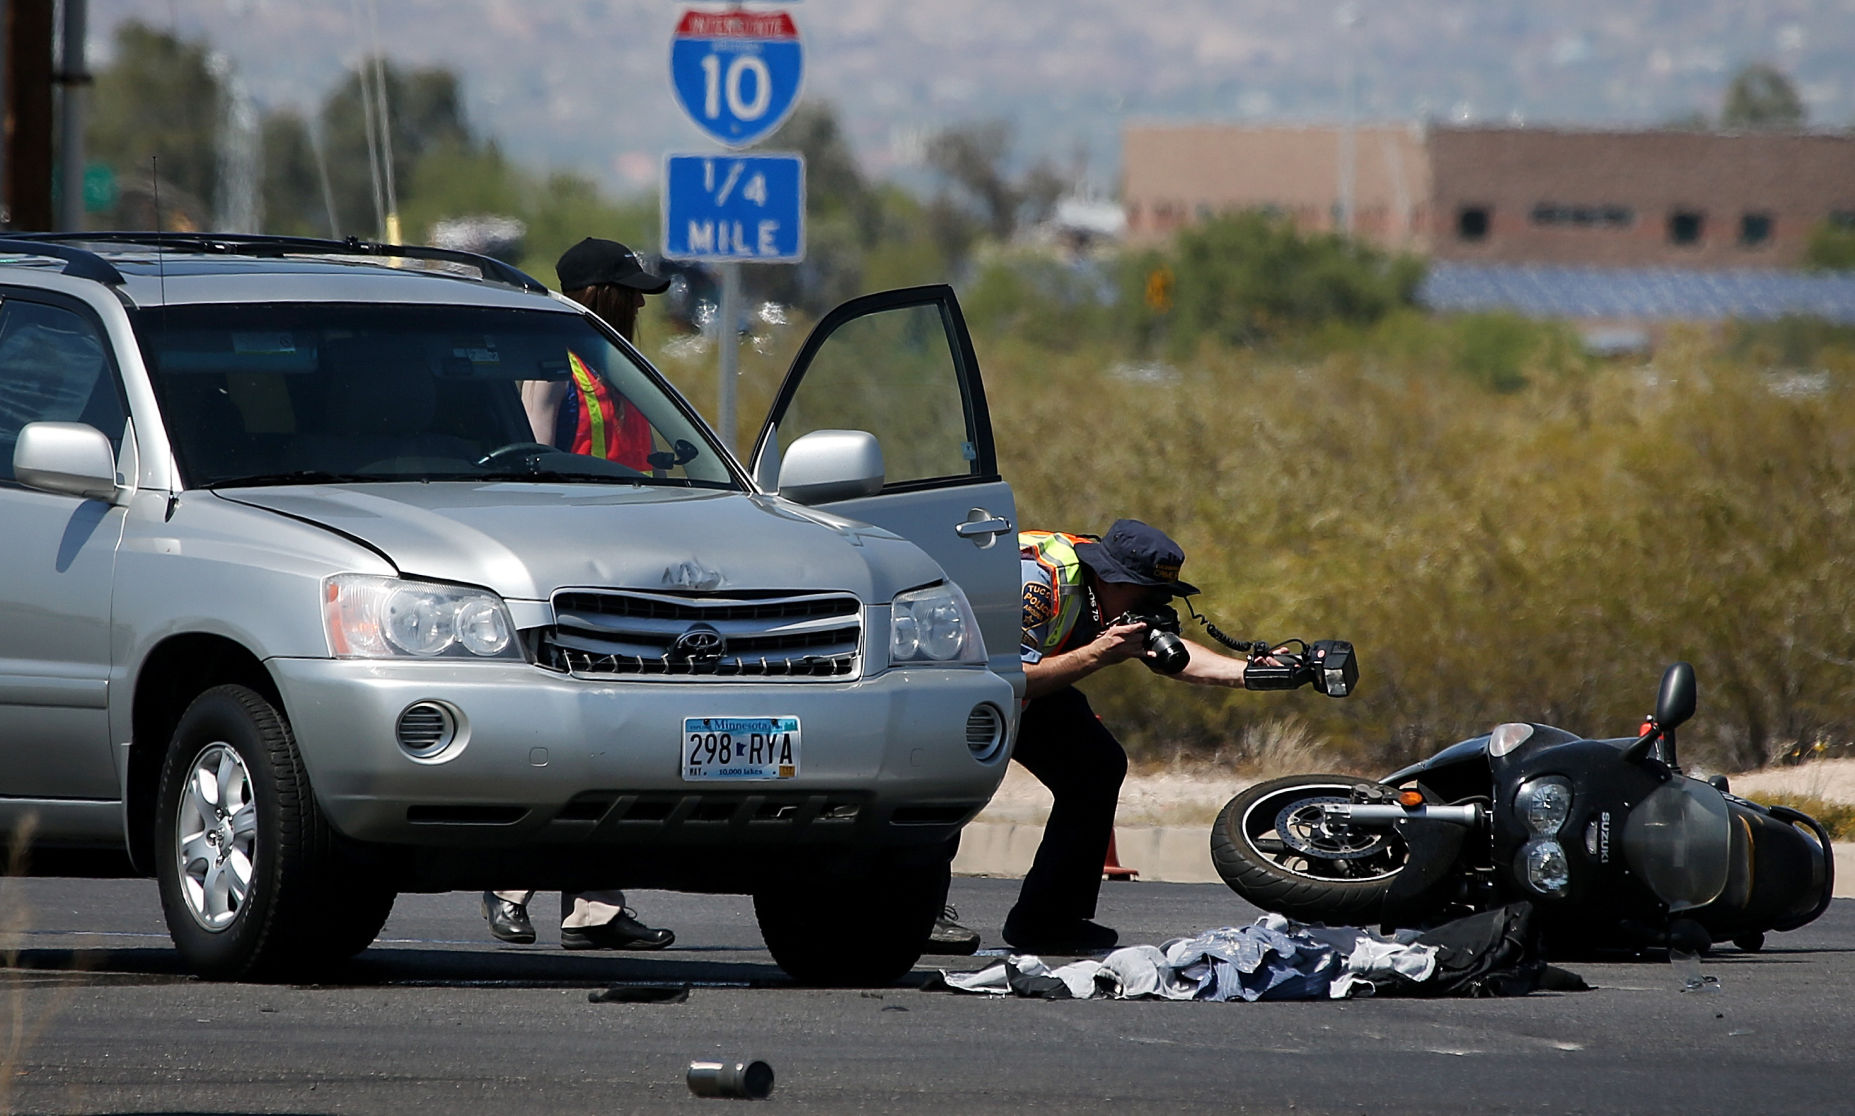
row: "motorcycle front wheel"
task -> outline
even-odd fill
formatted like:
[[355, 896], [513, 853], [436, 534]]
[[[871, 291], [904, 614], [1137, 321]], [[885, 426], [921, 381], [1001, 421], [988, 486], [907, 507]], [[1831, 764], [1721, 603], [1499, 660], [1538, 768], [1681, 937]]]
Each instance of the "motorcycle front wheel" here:
[[1299, 921], [1344, 925], [1376, 923], [1385, 895], [1408, 860], [1408, 849], [1393, 829], [1348, 824], [1326, 818], [1322, 804], [1354, 802], [1354, 788], [1370, 781], [1342, 775], [1314, 774], [1281, 778], [1253, 785], [1230, 800], [1218, 815], [1209, 840], [1213, 866], [1231, 889], [1254, 905]]

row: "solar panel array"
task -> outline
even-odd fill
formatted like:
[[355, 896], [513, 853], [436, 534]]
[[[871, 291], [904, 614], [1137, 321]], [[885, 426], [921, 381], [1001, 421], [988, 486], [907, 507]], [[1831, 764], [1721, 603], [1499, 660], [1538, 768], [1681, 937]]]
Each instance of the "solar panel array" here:
[[1417, 295], [1420, 304], [1435, 311], [1464, 313], [1504, 310], [1535, 318], [1708, 321], [1729, 319], [1771, 320], [1788, 316], [1811, 316], [1841, 324], [1855, 324], [1855, 272], [1818, 273], [1771, 270], [1700, 271], [1666, 268], [1621, 269], [1559, 266], [1471, 264], [1433, 261]]

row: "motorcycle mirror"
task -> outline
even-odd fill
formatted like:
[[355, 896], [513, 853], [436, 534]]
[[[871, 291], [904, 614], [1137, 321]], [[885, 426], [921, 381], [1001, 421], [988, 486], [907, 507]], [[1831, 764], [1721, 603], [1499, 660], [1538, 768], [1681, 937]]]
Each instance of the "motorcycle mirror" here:
[[1673, 729], [1692, 717], [1696, 709], [1697, 685], [1694, 668], [1688, 662], [1676, 662], [1667, 668], [1662, 679], [1655, 712], [1656, 721], [1665, 731]]
[[1629, 762], [1638, 762], [1654, 750], [1658, 758], [1671, 767], [1675, 767], [1674, 744], [1674, 729], [1692, 717], [1696, 706], [1697, 686], [1694, 669], [1688, 662], [1678, 662], [1668, 667], [1663, 676], [1652, 724], [1642, 736], [1625, 750], [1624, 759]]

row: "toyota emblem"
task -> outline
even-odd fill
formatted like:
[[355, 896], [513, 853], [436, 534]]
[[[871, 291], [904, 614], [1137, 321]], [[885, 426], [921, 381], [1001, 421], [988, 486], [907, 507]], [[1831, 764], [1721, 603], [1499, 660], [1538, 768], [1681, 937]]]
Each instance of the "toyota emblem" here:
[[695, 664], [713, 663], [722, 658], [726, 647], [726, 640], [717, 629], [707, 623], [699, 623], [682, 632], [670, 646], [668, 655], [673, 660]]

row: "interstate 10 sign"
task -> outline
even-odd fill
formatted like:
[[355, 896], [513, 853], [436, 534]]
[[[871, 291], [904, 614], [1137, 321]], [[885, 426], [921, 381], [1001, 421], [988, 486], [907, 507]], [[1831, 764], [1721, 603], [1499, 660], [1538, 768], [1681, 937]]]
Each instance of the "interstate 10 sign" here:
[[685, 10], [672, 37], [670, 65], [674, 94], [687, 115], [711, 138], [729, 147], [746, 147], [773, 133], [796, 107], [803, 73], [803, 53], [796, 25], [787, 12], [752, 12], [738, 9], [723, 11]]

